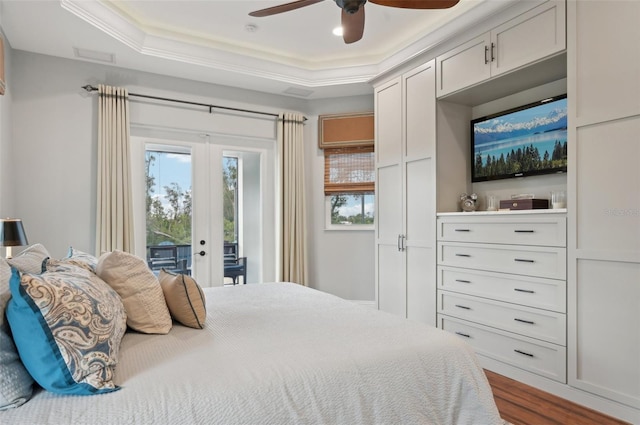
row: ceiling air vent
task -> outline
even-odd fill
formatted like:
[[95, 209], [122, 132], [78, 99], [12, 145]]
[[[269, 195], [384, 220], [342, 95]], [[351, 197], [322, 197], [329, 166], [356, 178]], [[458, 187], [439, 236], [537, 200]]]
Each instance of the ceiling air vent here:
[[107, 63], [111, 63], [115, 64], [115, 54], [103, 52], [73, 47], [75, 57], [82, 59]]

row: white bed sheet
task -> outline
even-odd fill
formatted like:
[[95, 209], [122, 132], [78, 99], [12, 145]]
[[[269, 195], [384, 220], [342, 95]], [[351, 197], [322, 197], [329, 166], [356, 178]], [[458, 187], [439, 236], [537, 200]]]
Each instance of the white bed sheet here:
[[63, 396], [39, 390], [32, 400], [20, 407], [0, 414], [1, 424], [119, 424], [346, 424], [458, 424], [502, 424], [486, 378], [470, 347], [456, 337], [438, 329], [354, 304], [331, 295], [290, 283], [271, 283], [206, 289], [208, 315], [205, 330], [196, 330], [175, 324], [169, 335], [148, 335], [128, 332], [123, 339], [115, 380], [123, 389], [113, 393], [93, 396]]

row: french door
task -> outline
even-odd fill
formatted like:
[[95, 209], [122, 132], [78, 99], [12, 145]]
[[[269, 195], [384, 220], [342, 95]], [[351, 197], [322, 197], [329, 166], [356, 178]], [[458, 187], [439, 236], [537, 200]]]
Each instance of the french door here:
[[247, 258], [247, 282], [252, 283], [273, 279], [275, 274], [273, 254], [276, 238], [268, 223], [274, 221], [273, 178], [274, 149], [270, 144], [240, 143], [236, 140], [223, 140], [195, 134], [153, 134], [153, 137], [132, 136], [132, 163], [134, 186], [134, 225], [136, 233], [136, 255], [149, 259], [150, 248], [171, 246], [177, 254], [176, 270], [190, 274], [203, 286], [220, 286], [225, 283], [223, 261], [224, 242], [232, 242], [237, 244], [240, 255]]

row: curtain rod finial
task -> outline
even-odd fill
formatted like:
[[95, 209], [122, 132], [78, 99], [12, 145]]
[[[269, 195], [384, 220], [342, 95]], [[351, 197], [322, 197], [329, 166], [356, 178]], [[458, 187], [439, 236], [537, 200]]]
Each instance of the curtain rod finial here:
[[96, 91], [98, 89], [94, 87], [88, 84], [84, 86], [81, 87], [88, 92]]

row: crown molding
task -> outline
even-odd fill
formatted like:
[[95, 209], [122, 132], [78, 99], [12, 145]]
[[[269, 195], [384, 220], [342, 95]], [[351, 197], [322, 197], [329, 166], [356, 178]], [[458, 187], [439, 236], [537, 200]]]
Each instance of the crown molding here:
[[163, 33], [156, 29], [149, 29], [138, 23], [118, 9], [101, 0], [94, 1], [78, 0], [60, 0], [60, 5], [66, 10], [142, 55], [242, 75], [310, 89], [325, 87], [359, 84], [367, 84], [413, 60], [478, 21], [513, 3], [515, 0], [491, 1], [483, 0], [476, 2], [460, 15], [406, 46], [399, 46], [397, 50], [387, 56], [360, 58], [361, 64], [355, 65], [339, 61], [333, 61], [320, 66], [316, 63], [295, 58], [272, 55], [247, 48], [240, 48], [177, 34]]

